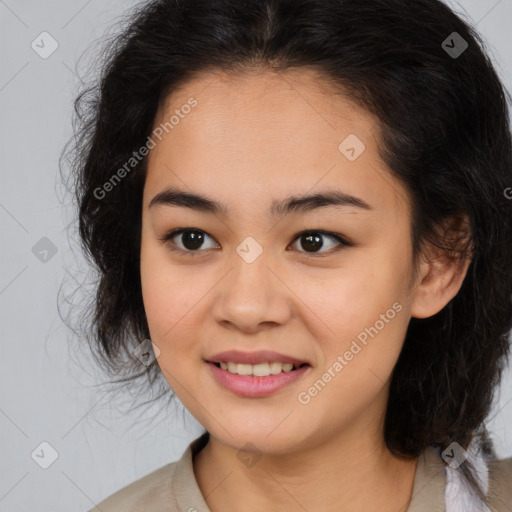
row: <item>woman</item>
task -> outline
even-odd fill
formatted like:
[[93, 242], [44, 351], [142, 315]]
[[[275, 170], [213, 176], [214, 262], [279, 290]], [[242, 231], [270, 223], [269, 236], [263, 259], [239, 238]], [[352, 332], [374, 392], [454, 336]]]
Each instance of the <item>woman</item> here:
[[[107, 53], [100, 81], [76, 100], [81, 117], [74, 160], [81, 237], [100, 272], [92, 333], [99, 353], [115, 376], [164, 378], [172, 391], [206, 430], [179, 459], [124, 488], [90, 510], [215, 511], [307, 510], [338, 511], [511, 510], [512, 459], [496, 460], [484, 423], [508, 352], [512, 313], [512, 203], [505, 192], [512, 184], [512, 151], [506, 94], [475, 30], [438, 0], [249, 0], [158, 0], [142, 4]], [[131, 367], [121, 356], [131, 354]]]

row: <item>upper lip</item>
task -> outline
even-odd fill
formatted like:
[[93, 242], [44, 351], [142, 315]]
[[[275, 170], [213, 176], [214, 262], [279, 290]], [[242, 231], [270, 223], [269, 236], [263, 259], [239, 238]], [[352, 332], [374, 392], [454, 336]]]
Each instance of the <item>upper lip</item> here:
[[244, 352], [236, 350], [230, 350], [215, 354], [207, 359], [208, 362], [218, 363], [223, 362], [230, 362], [244, 364], [250, 364], [254, 365], [260, 363], [271, 362], [290, 363], [296, 366], [303, 364], [310, 364], [305, 361], [283, 354], [272, 351], [266, 350], [251, 352]]

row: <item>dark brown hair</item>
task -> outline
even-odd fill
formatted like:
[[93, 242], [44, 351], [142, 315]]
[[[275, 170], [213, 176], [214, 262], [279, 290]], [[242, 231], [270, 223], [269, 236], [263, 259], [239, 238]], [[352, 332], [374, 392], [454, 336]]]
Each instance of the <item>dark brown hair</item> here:
[[[97, 349], [98, 359], [121, 382], [143, 377], [154, 383], [160, 371], [156, 362], [147, 367], [130, 354], [149, 333], [142, 300], [139, 264], [142, 194], [146, 169], [145, 157], [104, 199], [94, 193], [117, 172], [149, 137], [160, 102], [171, 92], [199, 72], [214, 69], [240, 73], [257, 65], [272, 71], [311, 65], [380, 120], [381, 156], [393, 173], [405, 184], [414, 205], [411, 229], [415, 259], [424, 243], [432, 243], [464, 258], [472, 246], [472, 261], [459, 293], [438, 314], [426, 319], [411, 319], [402, 352], [393, 371], [384, 434], [388, 447], [396, 454], [415, 457], [429, 444], [445, 449], [453, 440], [466, 448], [474, 432], [484, 427], [509, 349], [509, 334], [512, 324], [512, 202], [504, 191], [512, 186], [512, 148], [507, 101], [511, 100], [501, 83], [477, 31], [439, 0], [229, 0], [158, 0], [142, 3], [131, 13], [120, 34], [109, 41], [102, 59], [101, 76], [76, 99], [76, 135], [68, 156], [72, 167], [83, 250], [98, 271], [97, 291], [88, 323], [91, 345]], [[464, 214], [469, 217], [471, 233], [465, 245], [457, 247], [435, 229], [445, 221]], [[468, 47], [458, 56], [448, 48], [461, 49], [464, 40]], [[470, 465], [462, 464], [461, 468], [471, 481]]]

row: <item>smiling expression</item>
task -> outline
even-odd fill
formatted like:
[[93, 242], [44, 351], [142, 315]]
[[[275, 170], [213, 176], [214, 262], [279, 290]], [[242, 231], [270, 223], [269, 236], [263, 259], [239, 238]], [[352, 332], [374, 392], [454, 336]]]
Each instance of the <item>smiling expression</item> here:
[[[249, 440], [263, 450], [279, 453], [315, 445], [327, 437], [372, 425], [384, 414], [390, 375], [400, 352], [411, 315], [412, 288], [411, 210], [406, 189], [388, 172], [377, 151], [378, 119], [319, 82], [314, 72], [303, 68], [285, 73], [251, 72], [237, 78], [220, 73], [199, 75], [168, 97], [153, 123], [156, 129], [193, 96], [198, 104], [163, 136], [149, 154], [142, 210], [141, 277], [144, 304], [152, 341], [161, 350], [157, 360], [165, 378], [182, 403], [211, 434], [226, 444], [239, 448]], [[363, 331], [374, 333], [357, 352], [353, 343]], [[319, 380], [326, 384], [313, 396], [307, 391]], [[384, 323], [381, 316], [391, 309], [396, 313]], [[307, 405], [297, 398], [309, 394]], [[335, 366], [341, 355], [346, 364]]]

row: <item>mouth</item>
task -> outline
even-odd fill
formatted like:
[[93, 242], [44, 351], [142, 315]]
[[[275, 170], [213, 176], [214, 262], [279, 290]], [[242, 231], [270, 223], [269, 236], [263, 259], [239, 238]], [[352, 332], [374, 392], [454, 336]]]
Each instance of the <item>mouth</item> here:
[[250, 352], [237, 350], [228, 350], [213, 355], [204, 360], [209, 368], [214, 379], [221, 387], [239, 396], [256, 398], [270, 396], [296, 383], [312, 370], [312, 366], [308, 361], [270, 350], [262, 350]]
[[213, 361], [207, 361], [222, 370], [237, 375], [259, 377], [267, 377], [271, 375], [277, 375], [283, 373], [287, 373], [296, 371], [310, 365], [307, 363], [303, 363], [293, 364], [289, 362], [269, 361], [256, 364], [238, 363], [231, 361], [221, 361], [217, 362]]
[[251, 398], [259, 398], [271, 396], [301, 380], [311, 371], [312, 367], [309, 363], [299, 359], [272, 351], [263, 351], [256, 352], [226, 351], [206, 359], [205, 362], [211, 370], [211, 374], [218, 385], [240, 397]]

